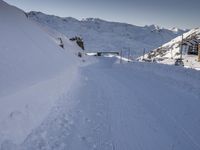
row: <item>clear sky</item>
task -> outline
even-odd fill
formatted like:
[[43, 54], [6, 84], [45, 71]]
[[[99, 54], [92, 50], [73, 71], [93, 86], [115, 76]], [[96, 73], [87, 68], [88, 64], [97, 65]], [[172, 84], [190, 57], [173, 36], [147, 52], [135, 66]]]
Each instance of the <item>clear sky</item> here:
[[192, 28], [200, 26], [200, 0], [3, 0], [10, 4], [14, 5], [26, 11], [32, 11], [30, 10], [40, 11], [45, 13], [57, 15], [63, 17], [73, 17], [79, 19], [91, 17], [104, 19], [110, 21], [124, 22], [132, 24], [141, 26], [153, 24], [159, 25], [166, 28], [175, 27], [184, 28], [182, 29], [188, 28]]

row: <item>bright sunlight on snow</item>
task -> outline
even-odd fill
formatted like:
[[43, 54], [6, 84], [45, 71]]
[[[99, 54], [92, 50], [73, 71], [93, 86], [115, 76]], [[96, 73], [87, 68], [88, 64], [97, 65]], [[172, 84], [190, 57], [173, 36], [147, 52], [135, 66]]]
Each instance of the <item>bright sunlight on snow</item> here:
[[[139, 45], [144, 45], [148, 47], [154, 47], [168, 39], [172, 41], [161, 47], [168, 48], [163, 55], [159, 53], [160, 59], [164, 57], [163, 64], [158, 63], [141, 62], [128, 58], [122, 56], [119, 51], [103, 52], [92, 51], [89, 53], [83, 51], [79, 41], [73, 41], [66, 37], [66, 33], [74, 33], [74, 31], [59, 32], [59, 30], [64, 28], [55, 29], [50, 25], [45, 25], [39, 21], [32, 18], [25, 12], [0, 0], [0, 150], [200, 150], [200, 71], [180, 66], [170, 65], [163, 65], [169, 64], [170, 50], [174, 46], [173, 52], [174, 56], [180, 43], [180, 36], [173, 40], [174, 36], [171, 32], [178, 32], [178, 28], [173, 31], [164, 31], [171, 34], [164, 39], [156, 44], [150, 45], [140, 40]], [[94, 37], [98, 36], [98, 32], [94, 31], [89, 33], [83, 29], [86, 25], [80, 28], [86, 39], [86, 47], [94, 48], [94, 43], [98, 43], [98, 40], [93, 43], [90, 34], [94, 33]], [[155, 35], [146, 28], [138, 29], [135, 33], [145, 30], [139, 38], [152, 34], [145, 38], [153, 41], [161, 36]], [[105, 27], [107, 23], [99, 20], [87, 21], [82, 24], [88, 24], [95, 28], [95, 23], [102, 23], [106, 30], [113, 29]], [[157, 54], [155, 50], [143, 56], [143, 61], [151, 55], [152, 59], [157, 57], [151, 54]], [[112, 48], [113, 43], [111, 41], [110, 46], [99, 49], [97, 45], [97, 50], [103, 50], [105, 48]], [[134, 43], [128, 42], [130, 46], [137, 47], [139, 42]], [[189, 35], [200, 29], [195, 29], [183, 35]], [[116, 32], [121, 31], [123, 24], [120, 24]], [[140, 28], [131, 26], [124, 25], [128, 28]], [[186, 58], [195, 61], [192, 56]], [[104, 36], [101, 34], [100, 40]], [[137, 39], [137, 34], [133, 36]], [[155, 37], [155, 39], [149, 39]]]

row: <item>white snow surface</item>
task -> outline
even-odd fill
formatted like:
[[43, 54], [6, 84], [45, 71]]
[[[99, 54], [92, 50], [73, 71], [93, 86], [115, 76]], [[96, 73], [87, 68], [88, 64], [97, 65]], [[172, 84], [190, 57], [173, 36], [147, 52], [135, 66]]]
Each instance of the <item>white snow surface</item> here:
[[128, 63], [119, 64], [117, 59], [111, 58], [99, 58], [99, 60], [89, 65], [82, 66], [79, 70], [79, 75], [71, 88], [59, 101], [47, 118], [40, 127], [34, 130], [18, 148], [26, 150], [44, 149], [53, 150], [51, 149], [63, 150], [67, 149], [72, 150], [114, 150], [112, 149], [127, 150], [165, 150], [169, 149], [180, 150], [200, 150], [200, 128], [199, 124], [200, 116], [199, 110], [200, 102], [199, 84], [200, 80], [199, 72], [194, 70], [156, 64], [140, 63]]
[[41, 25], [50, 27], [64, 34], [70, 38], [76, 36], [80, 36], [83, 38], [86, 50], [90, 52], [95, 51], [110, 51], [131, 50], [132, 55], [137, 56], [142, 54], [145, 47], [147, 52], [148, 51], [153, 49], [169, 41], [177, 36], [182, 34], [185, 30], [177, 30], [177, 32], [159, 27], [155, 25], [146, 26], [142, 27], [132, 25], [124, 23], [110, 22], [95, 18], [89, 18], [81, 20], [80, 21], [76, 19], [69, 17], [63, 18], [51, 15], [49, 15], [39, 12], [30, 12], [28, 14], [29, 18], [41, 24]]
[[[68, 88], [76, 73], [76, 65], [78, 62], [75, 57], [74, 54], [60, 48], [55, 42], [52, 36], [47, 34], [34, 23], [28, 20], [24, 12], [14, 7], [10, 6], [6, 3], [0, 0], [0, 145], [6, 140], [11, 141], [14, 143], [21, 143], [30, 132], [34, 128], [39, 125], [49, 112], [50, 109], [53, 105], [55, 100], [59, 98], [62, 93]], [[66, 47], [71, 47], [76, 52], [77, 47], [65, 42]]]
[[[118, 58], [112, 57], [101, 57], [85, 56], [81, 62], [74, 56], [79, 50], [74, 44], [69, 42], [66, 37], [59, 33], [48, 28], [41, 28], [32, 22], [28, 21], [22, 11], [14, 7], [12, 7], [0, 0], [0, 19], [4, 21], [0, 22], [0, 45], [0, 117], [0, 150], [200, 150], [200, 84], [200, 72], [195, 70], [178, 67], [159, 64], [134, 62], [128, 63], [124, 61], [120, 64]], [[58, 45], [57, 36], [63, 37], [66, 49], [61, 49]]]

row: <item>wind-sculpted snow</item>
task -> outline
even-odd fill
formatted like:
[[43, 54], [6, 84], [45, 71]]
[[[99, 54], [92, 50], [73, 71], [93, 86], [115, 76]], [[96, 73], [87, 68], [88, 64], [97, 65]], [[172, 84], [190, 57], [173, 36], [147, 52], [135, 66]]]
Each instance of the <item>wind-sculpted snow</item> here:
[[[33, 129], [39, 125], [49, 112], [54, 103], [67, 88], [68, 88], [76, 75], [77, 61], [72, 51], [76, 51], [77, 47], [72, 43], [70, 43], [68, 39], [64, 41], [66, 49], [60, 48], [53, 37], [49, 35], [36, 25], [27, 19], [27, 17], [24, 12], [14, 7], [10, 6], [1, 0], [0, 1], [0, 149], [9, 145], [21, 143], [31, 131]], [[67, 51], [69, 47], [71, 51]]]

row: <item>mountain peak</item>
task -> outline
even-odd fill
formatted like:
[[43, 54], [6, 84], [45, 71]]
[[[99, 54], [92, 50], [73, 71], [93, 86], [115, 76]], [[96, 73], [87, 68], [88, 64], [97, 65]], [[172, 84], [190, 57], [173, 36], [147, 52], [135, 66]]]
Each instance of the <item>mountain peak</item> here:
[[158, 30], [163, 29], [163, 27], [153, 24], [151, 25], [147, 25], [144, 27], [150, 28], [152, 30]]
[[84, 18], [80, 21], [93, 22], [104, 21], [98, 18]]

